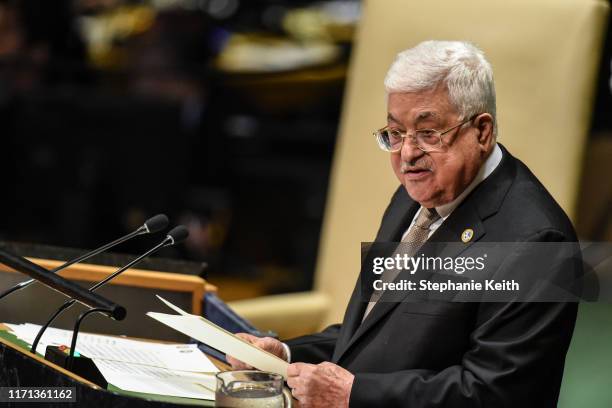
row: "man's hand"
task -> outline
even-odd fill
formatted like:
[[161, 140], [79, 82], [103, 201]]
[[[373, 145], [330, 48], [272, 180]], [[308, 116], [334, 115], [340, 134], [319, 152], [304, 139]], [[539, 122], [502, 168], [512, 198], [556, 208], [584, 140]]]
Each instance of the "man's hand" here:
[[[272, 354], [277, 356], [286, 361], [287, 361], [287, 357], [285, 349], [280, 341], [270, 337], [261, 338], [245, 333], [238, 333], [236, 336]], [[226, 355], [227, 362], [231, 365], [232, 369], [237, 370], [250, 370], [254, 368], [246, 364], [241, 361], [234, 358], [232, 356]]]
[[340, 366], [328, 362], [324, 362], [317, 365], [302, 363], [295, 363], [290, 365], [287, 372], [288, 376], [287, 383], [292, 390], [292, 395], [300, 402], [300, 408], [313, 408], [324, 407], [347, 408], [349, 404], [349, 399], [354, 378], [354, 375]]

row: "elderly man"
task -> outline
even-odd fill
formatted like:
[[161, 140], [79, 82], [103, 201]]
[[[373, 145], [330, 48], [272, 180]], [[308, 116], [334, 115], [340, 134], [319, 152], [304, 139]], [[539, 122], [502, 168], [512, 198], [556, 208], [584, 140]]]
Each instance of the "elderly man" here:
[[[285, 344], [273, 339], [240, 335], [245, 339], [291, 362], [287, 383], [302, 407], [556, 407], [565, 359], [575, 322], [577, 305], [573, 303], [492, 302], [488, 303], [446, 302], [379, 302], [361, 297], [358, 282], [347, 308], [342, 324], [331, 326], [320, 333], [291, 340]], [[387, 125], [375, 133], [379, 146], [389, 154], [392, 169], [401, 184], [384, 213], [376, 242], [410, 241], [419, 245], [432, 242], [575, 242], [576, 238], [572, 225], [562, 210], [527, 167], [496, 142], [496, 105], [492, 69], [480, 50], [466, 42], [427, 41], [399, 54], [388, 72], [385, 82], [388, 99]], [[244, 368], [243, 363], [228, 357], [233, 367]]]

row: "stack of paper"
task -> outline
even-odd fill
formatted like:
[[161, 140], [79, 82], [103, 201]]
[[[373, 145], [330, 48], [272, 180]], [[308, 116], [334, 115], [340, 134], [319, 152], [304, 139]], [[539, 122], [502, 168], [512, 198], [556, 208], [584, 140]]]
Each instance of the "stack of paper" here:
[[[92, 359], [107, 381], [117, 387], [128, 391], [213, 400], [216, 381], [214, 375], [219, 369], [193, 344], [164, 344], [85, 333], [79, 333], [76, 351], [83, 355]], [[48, 328], [36, 350], [43, 355], [48, 345], [71, 345], [72, 331]], [[31, 345], [41, 326], [30, 324], [6, 324], [16, 336]]]
[[[76, 351], [92, 359], [107, 381], [120, 389], [137, 392], [213, 400], [216, 381], [214, 375], [218, 370], [214, 365], [195, 345], [177, 344], [162, 344], [87, 333], [79, 333]], [[281, 359], [248, 343], [202, 317], [190, 314], [158, 296], [167, 305], [180, 315], [173, 315], [150, 312], [147, 315], [162, 323], [227, 354], [233, 356], [258, 369], [277, 373], [287, 378], [288, 363]], [[40, 342], [36, 352], [44, 354], [48, 345], [71, 345], [72, 331], [48, 328]], [[41, 326], [30, 324], [6, 324], [16, 335], [30, 345]]]

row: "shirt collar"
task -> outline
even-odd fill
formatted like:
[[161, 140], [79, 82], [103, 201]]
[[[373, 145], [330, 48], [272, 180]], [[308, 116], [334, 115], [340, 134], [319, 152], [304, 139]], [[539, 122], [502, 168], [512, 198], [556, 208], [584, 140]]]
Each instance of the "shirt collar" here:
[[436, 211], [444, 221], [452, 212], [465, 198], [472, 190], [493, 173], [501, 161], [503, 154], [499, 146], [496, 144], [493, 151], [485, 161], [472, 181], [462, 193], [456, 198], [452, 202], [436, 207]]

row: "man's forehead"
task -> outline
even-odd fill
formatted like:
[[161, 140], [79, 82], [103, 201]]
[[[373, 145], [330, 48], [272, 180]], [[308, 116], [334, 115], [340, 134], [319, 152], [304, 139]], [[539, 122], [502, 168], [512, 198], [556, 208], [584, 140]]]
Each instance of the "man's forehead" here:
[[398, 122], [405, 120], [419, 121], [440, 119], [446, 115], [455, 111], [450, 104], [446, 90], [439, 88], [418, 92], [389, 93], [387, 102], [388, 120]]

